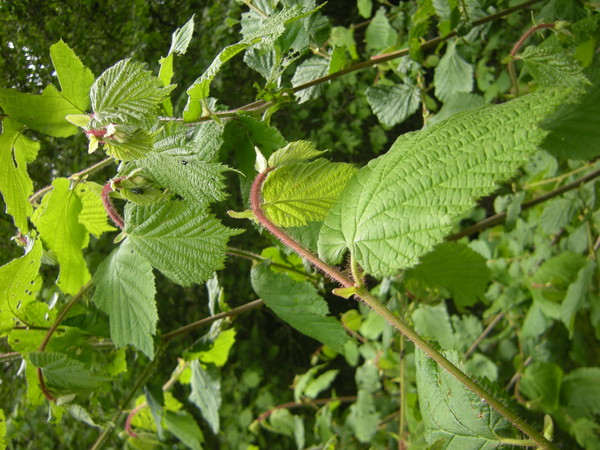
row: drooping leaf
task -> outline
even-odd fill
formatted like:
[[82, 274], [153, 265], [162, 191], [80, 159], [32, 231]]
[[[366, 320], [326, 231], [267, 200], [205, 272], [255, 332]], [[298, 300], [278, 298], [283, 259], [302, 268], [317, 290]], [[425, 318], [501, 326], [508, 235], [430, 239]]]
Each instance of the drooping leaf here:
[[194, 360], [191, 364], [192, 371], [191, 386], [192, 390], [189, 399], [193, 403], [199, 408], [203, 416], [210, 426], [213, 433], [217, 434], [220, 428], [219, 411], [221, 403], [221, 383], [217, 371], [213, 368], [206, 369], [202, 367], [198, 361]]
[[155, 334], [158, 317], [155, 299], [154, 277], [150, 263], [134, 250], [132, 243], [127, 239], [102, 262], [94, 275], [93, 281], [96, 288], [92, 301], [109, 316], [111, 338], [117, 348], [130, 345], [140, 350], [152, 360], [154, 351], [152, 335]]
[[376, 408], [372, 394], [363, 390], [358, 390], [357, 400], [350, 408], [350, 414], [347, 420], [355, 435], [358, 440], [363, 443], [369, 443], [376, 432], [380, 420], [379, 413]]
[[268, 159], [268, 165], [271, 167], [279, 167], [284, 164], [297, 163], [313, 159], [321, 155], [326, 152], [317, 149], [314, 143], [307, 141], [295, 141], [274, 152]]
[[94, 76], [89, 68], [84, 66], [83, 64], [70, 47], [64, 41], [60, 40], [50, 47], [50, 55], [58, 78], [60, 83], [62, 95], [69, 101], [73, 103], [79, 110], [84, 111], [89, 107], [90, 103], [89, 91], [94, 81]]
[[149, 261], [151, 265], [176, 282], [184, 286], [194, 283], [201, 283], [210, 278], [215, 271], [223, 268], [227, 243], [230, 237], [241, 231], [227, 228], [211, 214], [207, 212], [205, 206], [186, 200], [184, 201], [166, 201], [151, 205], [142, 206], [127, 204], [125, 211], [125, 230], [135, 250]]
[[540, 361], [536, 361], [526, 367], [519, 384], [520, 390], [529, 400], [528, 405], [529, 408], [540, 409], [545, 412], [549, 413], [556, 410], [559, 405], [559, 395], [564, 372], [557, 364], [550, 362]]
[[444, 55], [440, 60], [438, 65], [435, 70], [434, 78], [435, 86], [435, 96], [442, 100], [446, 101], [457, 93], [464, 92], [469, 93], [473, 88], [473, 66], [465, 61], [456, 50], [456, 41], [451, 41], [448, 46]]
[[486, 260], [482, 256], [463, 244], [453, 243], [443, 243], [438, 246], [430, 253], [422, 257], [420, 264], [408, 271], [405, 277], [410, 277], [418, 280], [429, 287], [446, 287], [452, 295], [455, 303], [460, 308], [472, 306], [485, 294], [490, 278], [490, 272], [486, 265]]
[[[425, 427], [425, 438], [430, 445], [442, 439], [442, 448], [469, 449], [493, 449], [503, 446], [502, 436], [510, 436], [510, 423], [476, 395], [470, 391], [453, 376], [439, 366], [422, 351], [416, 348], [415, 362], [416, 366], [416, 375], [420, 409]], [[456, 363], [457, 357], [456, 353], [446, 353], [452, 362]]]
[[373, 275], [386, 275], [415, 265], [419, 257], [430, 251], [452, 228], [452, 220], [472, 208], [476, 199], [495, 190], [496, 182], [508, 179], [536, 148], [546, 134], [535, 126], [549, 114], [564, 97], [563, 93], [552, 90], [525, 96], [503, 105], [485, 107], [461, 113], [419, 132], [414, 132], [401, 136], [386, 155], [372, 161], [351, 179], [324, 221], [319, 239], [320, 255], [331, 262], [339, 261], [345, 248], [349, 249], [363, 268]]
[[44, 244], [53, 251], [58, 261], [60, 268], [57, 284], [65, 294], [74, 294], [91, 278], [82, 251], [90, 238], [85, 226], [79, 222], [79, 215], [83, 207], [82, 203], [75, 191], [70, 188], [71, 181], [64, 178], [56, 178], [52, 184], [54, 189], [44, 196], [42, 203], [33, 220]]
[[392, 86], [384, 85], [369, 87], [365, 93], [370, 106], [381, 123], [388, 126], [392, 126], [402, 122], [417, 110], [421, 101], [418, 87], [406, 84]]
[[[329, 72], [329, 63], [327, 59], [317, 56], [313, 56], [300, 64], [297, 68], [292, 79], [292, 84], [294, 88], [324, 76]], [[299, 91], [294, 94], [300, 104], [317, 97], [322, 90], [323, 86], [321, 85], [317, 85]]]
[[166, 428], [184, 444], [189, 448], [193, 450], [201, 450], [202, 448], [201, 443], [204, 442], [204, 437], [201, 429], [190, 414], [183, 412], [175, 412], [167, 411], [164, 417]]
[[92, 107], [95, 113], [95, 119], [99, 122], [111, 122], [133, 124], [149, 124], [156, 117], [159, 106], [169, 95], [175, 86], [165, 87], [161, 81], [145, 68], [145, 64], [127, 59], [118, 62], [100, 75], [93, 85], [90, 92]]
[[589, 260], [582, 269], [578, 272], [577, 277], [573, 283], [569, 287], [561, 305], [560, 311], [561, 319], [569, 332], [569, 336], [572, 338], [574, 333], [576, 313], [578, 313], [590, 291], [594, 274], [596, 271], [596, 264], [594, 260]]
[[287, 227], [302, 226], [311, 221], [322, 221], [335, 202], [348, 181], [356, 171], [355, 167], [346, 163], [333, 163], [321, 158], [309, 163], [290, 163], [279, 168], [269, 174], [262, 188], [263, 203], [262, 208], [268, 218], [278, 226]]
[[27, 172], [27, 164], [35, 160], [40, 146], [39, 142], [28, 139], [23, 133], [24, 127], [10, 119], [6, 118], [3, 122], [3, 132], [0, 136], [0, 188], [6, 207], [6, 212], [13, 216], [15, 226], [25, 233], [29, 229], [27, 219], [32, 214], [32, 207], [28, 199], [33, 192], [33, 184]]
[[73, 391], [87, 391], [96, 389], [106, 382], [105, 378], [97, 376], [84, 367], [83, 363], [64, 354], [52, 352], [33, 352], [28, 355], [30, 360], [33, 365], [41, 369], [48, 387], [60, 390]]
[[394, 45], [397, 39], [397, 33], [390, 24], [386, 16], [386, 12], [385, 8], [381, 7], [377, 11], [366, 29], [365, 36], [367, 47], [372, 50], [384, 50]]
[[444, 303], [437, 305], [421, 305], [413, 312], [412, 317], [415, 329], [420, 335], [428, 339], [432, 338], [438, 343], [443, 350], [452, 350], [456, 349], [456, 341], [448, 312]]
[[185, 198], [203, 205], [216, 201], [223, 200], [226, 196], [224, 189], [224, 174], [229, 168], [211, 160], [213, 155], [207, 151], [207, 147], [220, 145], [220, 133], [216, 133], [200, 145], [187, 137], [187, 131], [183, 125], [172, 125], [164, 128], [157, 135], [152, 152], [145, 158], [136, 162], [136, 166], [144, 168], [143, 173], [148, 174], [161, 186]]
[[265, 262], [253, 267], [251, 277], [253, 289], [264, 300], [266, 305], [280, 318], [302, 333], [320, 341], [339, 353], [343, 353], [343, 347], [348, 337], [340, 322], [333, 317], [327, 316], [329, 312], [327, 304], [312, 285], [306, 281], [298, 282], [293, 280], [285, 274], [273, 272]]
[[580, 88], [584, 87], [590, 83], [585, 76], [581, 65], [570, 53], [553, 51], [553, 49], [530, 46], [523, 51], [519, 58], [524, 62], [524, 66], [538, 84], [543, 87], [561, 86], [567, 88]]
[[27, 305], [35, 300], [35, 293], [40, 287], [41, 283], [35, 283], [41, 263], [42, 247], [40, 240], [36, 240], [26, 254], [0, 267], [0, 335], [4, 336], [9, 331], [13, 328], [20, 315], [19, 310], [24, 309]]
[[91, 182], [81, 182], [75, 188], [75, 192], [83, 205], [78, 217], [79, 222], [86, 228], [87, 232], [98, 237], [105, 232], [117, 230], [114, 227], [108, 224], [108, 217], [103, 205], [101, 197], [98, 192], [91, 188]]

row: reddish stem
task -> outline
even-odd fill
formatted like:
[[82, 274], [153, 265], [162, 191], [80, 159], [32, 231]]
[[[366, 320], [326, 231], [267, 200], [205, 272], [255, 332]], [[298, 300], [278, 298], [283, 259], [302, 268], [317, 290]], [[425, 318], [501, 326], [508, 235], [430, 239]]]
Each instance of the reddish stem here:
[[268, 175], [276, 167], [270, 167], [258, 174], [253, 183], [250, 194], [250, 202], [251, 208], [258, 222], [262, 225], [285, 245], [289, 247], [312, 264], [315, 267], [320, 270], [326, 275], [339, 283], [344, 287], [350, 287], [354, 286], [354, 282], [337, 269], [326, 264], [315, 255], [290, 237], [268, 219], [261, 209], [261, 192], [262, 186]]
[[122, 230], [124, 227], [124, 223], [123, 219], [117, 211], [114, 206], [110, 198], [110, 194], [113, 190], [112, 183], [121, 181], [127, 177], [120, 177], [112, 181], [109, 181], [104, 185], [101, 196], [104, 207], [108, 215], [117, 227]]
[[39, 384], [41, 390], [46, 399], [51, 402], [55, 402], [56, 398], [51, 395], [46, 386], [45, 383], [43, 376], [42, 370], [41, 368], [37, 368], [37, 372], [38, 376]]

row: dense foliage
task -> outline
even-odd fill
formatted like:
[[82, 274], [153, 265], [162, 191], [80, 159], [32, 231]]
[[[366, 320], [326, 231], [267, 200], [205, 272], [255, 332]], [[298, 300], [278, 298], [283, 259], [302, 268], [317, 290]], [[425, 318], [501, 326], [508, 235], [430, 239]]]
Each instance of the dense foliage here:
[[7, 81], [1, 89], [0, 182], [3, 219], [0, 229], [0, 360], [5, 369], [0, 388], [0, 443], [8, 448], [100, 447], [119, 448], [492, 448], [524, 446], [600, 449], [600, 303], [598, 294], [600, 227], [597, 157], [600, 153], [600, 16], [597, 5], [578, 1], [417, 0], [398, 4], [365, 0], [319, 4], [314, 0], [250, 0], [199, 5], [170, 2], [83, 2], [3, 2], [0, 65]]

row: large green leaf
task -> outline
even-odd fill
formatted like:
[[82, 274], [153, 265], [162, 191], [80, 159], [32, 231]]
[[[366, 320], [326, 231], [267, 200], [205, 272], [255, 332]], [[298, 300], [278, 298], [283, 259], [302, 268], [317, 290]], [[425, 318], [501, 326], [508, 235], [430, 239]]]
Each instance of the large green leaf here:
[[365, 93], [368, 102], [380, 122], [388, 126], [392, 126], [402, 122], [417, 110], [420, 104], [421, 99], [418, 87], [412, 85], [404, 84], [391, 86], [385, 85], [381, 85], [368, 88]]
[[[415, 357], [417, 386], [420, 408], [426, 431], [425, 437], [428, 443], [432, 444], [441, 439], [443, 449], [467, 450], [471, 449], [484, 450], [498, 448], [504, 445], [502, 441], [503, 436], [510, 437], [509, 433], [511, 428], [511, 424], [475, 394], [470, 391], [453, 376], [438, 365], [423, 352], [417, 348]], [[446, 354], [454, 363], [457, 359], [456, 352]]]
[[118, 62], [100, 75], [93, 85], [90, 92], [92, 105], [97, 123], [110, 122], [137, 124], [150, 124], [157, 114], [159, 106], [168, 96], [175, 86], [165, 87], [161, 81], [145, 68], [145, 64], [127, 59]]
[[205, 369], [201, 365], [196, 359], [191, 364], [192, 371], [191, 384], [192, 391], [189, 397], [190, 401], [197, 406], [215, 434], [219, 432], [220, 425], [219, 414], [219, 410], [221, 403], [221, 385], [218, 373], [214, 367]]
[[286, 227], [304, 226], [311, 221], [322, 221], [335, 202], [348, 181], [356, 171], [355, 167], [345, 163], [332, 163], [324, 159], [318, 159], [309, 163], [290, 163], [279, 168], [269, 174], [262, 188], [263, 203], [262, 208], [269, 219], [279, 226]]
[[0, 136], [0, 189], [6, 205], [6, 212], [13, 216], [15, 226], [24, 232], [29, 229], [27, 219], [32, 214], [32, 207], [28, 199], [33, 192], [33, 184], [27, 172], [27, 164], [35, 160], [40, 147], [40, 143], [29, 139], [22, 134], [25, 127], [8, 118], [3, 120], [3, 132]]
[[40, 241], [36, 240], [26, 254], [0, 267], [0, 335], [4, 335], [11, 330], [20, 317], [19, 310], [23, 311], [27, 305], [35, 301], [35, 293], [40, 287], [41, 283], [35, 283], [41, 263], [42, 251], [42, 246]]
[[553, 89], [522, 97], [506, 104], [480, 108], [461, 113], [419, 132], [408, 133], [398, 139], [387, 154], [371, 162], [351, 179], [324, 221], [319, 240], [320, 255], [331, 262], [339, 261], [347, 247], [367, 272], [376, 275], [391, 275], [399, 270], [415, 265], [420, 257], [431, 250], [452, 228], [453, 220], [474, 206], [476, 198], [491, 193], [496, 187], [496, 182], [510, 178], [518, 167], [526, 162], [546, 133], [535, 126], [560, 103], [565, 94]]
[[344, 352], [343, 347], [348, 337], [340, 322], [333, 317], [327, 316], [329, 312], [327, 304], [312, 285], [306, 281], [302, 282], [295, 281], [285, 274], [273, 272], [266, 263], [262, 263], [253, 267], [251, 277], [253, 287], [255, 291], [272, 311], [283, 320], [302, 333], [320, 341], [340, 353]]
[[63, 178], [56, 178], [52, 184], [54, 189], [44, 196], [41, 206], [32, 218], [44, 244], [54, 253], [60, 266], [60, 270], [57, 284], [65, 294], [74, 294], [91, 278], [81, 249], [87, 245], [89, 235], [85, 226], [80, 223], [79, 216], [83, 206], [81, 200], [70, 187], [70, 180]]
[[107, 380], [94, 374], [85, 368], [83, 363], [64, 354], [52, 352], [33, 352], [28, 355], [31, 362], [36, 367], [41, 368], [47, 385], [52, 388], [61, 390], [74, 391], [86, 391], [96, 389], [102, 385]]
[[152, 359], [154, 350], [152, 335], [155, 334], [158, 317], [155, 299], [154, 277], [150, 263], [135, 251], [128, 238], [102, 262], [94, 275], [93, 281], [96, 289], [92, 300], [101, 310], [108, 314], [110, 322], [110, 336], [116, 347], [132, 345]]
[[228, 239], [232, 236], [240, 233], [241, 231], [227, 228], [201, 205], [188, 200], [183, 201], [168, 201], [146, 206], [128, 204], [125, 210], [125, 231], [129, 237], [134, 248], [156, 268], [174, 281], [185, 286], [206, 281], [215, 271], [223, 268]]
[[82, 112], [86, 110], [89, 106], [90, 102], [89, 92], [94, 80], [94, 76], [89, 68], [84, 66], [80, 60], [64, 41], [61, 40], [50, 47], [50, 54], [58, 78], [61, 86], [61, 92], [63, 96]]

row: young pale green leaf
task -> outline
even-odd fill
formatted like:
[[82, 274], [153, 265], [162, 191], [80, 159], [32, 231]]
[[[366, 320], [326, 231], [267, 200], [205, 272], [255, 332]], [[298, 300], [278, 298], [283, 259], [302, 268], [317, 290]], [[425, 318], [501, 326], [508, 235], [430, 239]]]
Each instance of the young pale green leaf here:
[[110, 322], [110, 332], [111, 338], [117, 348], [130, 345], [140, 350], [151, 359], [153, 358], [153, 342], [152, 335], [155, 334], [158, 317], [155, 299], [154, 277], [150, 263], [135, 251], [128, 238], [102, 262], [94, 275], [93, 281], [96, 289], [92, 300], [101, 310], [108, 314]]
[[0, 448], [5, 448], [6, 446], [6, 419], [4, 411], [0, 408]]
[[367, 47], [372, 50], [384, 50], [394, 45], [397, 39], [397, 33], [390, 24], [386, 16], [386, 8], [380, 7], [366, 29], [365, 36]]
[[194, 21], [195, 13], [184, 26], [176, 29], [172, 36], [172, 41], [171, 46], [169, 51], [169, 55], [174, 53], [182, 55], [186, 53], [188, 47], [193, 35], [194, 29]]
[[93, 85], [90, 92], [92, 107], [95, 113], [95, 118], [100, 122], [111, 122], [133, 124], [148, 124], [156, 117], [159, 106], [169, 95], [175, 86], [165, 87], [161, 81], [145, 68], [145, 64], [127, 59], [119, 62], [100, 75]]
[[[421, 413], [426, 430], [425, 437], [429, 445], [442, 440], [442, 448], [463, 449], [493, 449], [503, 446], [502, 436], [509, 436], [511, 424], [475, 394], [470, 391], [453, 376], [439, 366], [422, 351], [417, 348], [415, 353], [417, 388]], [[458, 358], [455, 352], [445, 354], [455, 364]]]
[[557, 364], [551, 362], [541, 361], [537, 361], [526, 367], [519, 384], [520, 390], [529, 400], [527, 404], [528, 408], [541, 410], [548, 413], [555, 411], [559, 405], [559, 395], [564, 372]]
[[417, 110], [420, 104], [420, 90], [415, 86], [404, 84], [394, 86], [382, 85], [370, 87], [365, 91], [366, 98], [374, 113], [382, 124], [392, 126], [402, 122]]
[[267, 217], [277, 225], [284, 227], [293, 227], [306, 225], [309, 221], [322, 221], [335, 202], [348, 181], [356, 171], [355, 167], [346, 163], [333, 163], [321, 158], [309, 163], [293, 163], [282, 166], [269, 174], [263, 186], [262, 191], [263, 202], [262, 207]]
[[456, 41], [451, 41], [448, 46], [444, 55], [440, 60], [434, 74], [435, 92], [436, 97], [444, 101], [448, 100], [457, 93], [464, 92], [471, 92], [473, 85], [473, 66], [465, 61], [459, 54], [456, 49]]
[[64, 41], [60, 40], [50, 47], [50, 55], [60, 83], [62, 95], [69, 101], [73, 103], [79, 110], [84, 111], [89, 107], [90, 101], [89, 95], [90, 89], [94, 81], [94, 76], [90, 69], [84, 66], [83, 64], [70, 47]]
[[551, 131], [541, 146], [552, 154], [565, 159], [575, 159], [588, 160], [600, 155], [600, 127], [598, 121], [600, 114], [600, 62], [594, 65], [586, 74], [593, 84], [585, 90], [585, 93], [579, 96], [576, 102], [561, 106], [554, 115], [544, 122], [543, 127]]
[[484, 107], [461, 113], [419, 132], [405, 134], [398, 139], [387, 154], [371, 162], [351, 179], [324, 221], [319, 240], [320, 255], [330, 261], [339, 261], [346, 246], [366, 272], [376, 275], [390, 275], [416, 264], [419, 258], [431, 250], [451, 230], [453, 220], [474, 206], [476, 198], [492, 192], [497, 182], [510, 178], [518, 167], [526, 162], [546, 133], [535, 126], [563, 100], [566, 93], [550, 90], [522, 97], [502, 105]]
[[36, 240], [24, 256], [13, 260], [5, 265], [0, 267], [0, 335], [4, 336], [10, 331], [19, 319], [20, 314], [19, 310], [24, 310], [26, 306], [35, 301], [35, 292], [40, 288], [40, 283], [35, 283], [41, 263], [42, 251], [42, 246], [40, 241]]
[[320, 341], [339, 353], [343, 353], [343, 347], [348, 337], [340, 322], [333, 317], [327, 316], [329, 312], [327, 304], [312, 285], [306, 281], [298, 282], [293, 280], [285, 274], [273, 272], [265, 262], [253, 267], [251, 277], [252, 285], [256, 293], [264, 300], [266, 305], [280, 318], [302, 333]]
[[172, 280], [184, 286], [203, 282], [210, 278], [215, 271], [223, 268], [228, 239], [232, 236], [240, 233], [241, 231], [227, 228], [201, 205], [186, 200], [184, 201], [166, 201], [147, 206], [127, 205], [125, 211], [125, 231], [129, 237], [134, 248], [156, 268]]
[[[292, 79], [292, 85], [295, 87], [299, 86], [324, 76], [329, 72], [329, 63], [327, 59], [317, 56], [313, 56], [300, 64], [297, 68]], [[303, 103], [318, 96], [322, 89], [322, 85], [316, 85], [302, 90], [295, 93], [298, 103]]]
[[104, 144], [104, 148], [107, 154], [120, 161], [127, 161], [141, 159], [145, 158], [152, 150], [155, 138], [155, 133], [150, 133], [144, 129], [127, 126], [120, 126], [121, 132], [124, 136], [121, 142], [114, 140], [106, 140]]
[[[212, 202], [222, 200], [227, 197], [224, 191], [224, 173], [229, 169], [225, 166], [208, 159], [213, 157], [212, 152], [207, 151], [208, 146], [219, 146], [220, 138], [220, 132], [200, 144], [187, 138], [187, 131], [183, 125], [176, 124], [165, 127], [157, 135], [152, 152], [145, 158], [137, 162], [137, 166], [143, 168], [143, 174], [148, 174], [158, 184], [185, 198], [205, 205]], [[222, 133], [222, 126], [218, 129]]]
[[570, 285], [564, 298], [561, 304], [560, 313], [561, 319], [569, 332], [569, 335], [572, 340], [574, 332], [576, 315], [583, 305], [591, 290], [592, 285], [592, 281], [596, 271], [596, 264], [594, 260], [589, 260], [582, 269], [578, 272], [577, 277], [574, 282]]
[[32, 364], [37, 367], [41, 368], [47, 385], [52, 388], [60, 390], [73, 391], [85, 391], [97, 389], [107, 380], [94, 374], [85, 368], [83, 363], [64, 354], [52, 352], [31, 352], [28, 356]]
[[201, 444], [204, 440], [203, 434], [201, 429], [198, 425], [195, 420], [190, 414], [183, 412], [177, 412], [167, 411], [163, 419], [165, 423], [166, 428], [182, 442], [187, 448], [194, 450], [201, 450], [202, 448]]
[[581, 88], [591, 84], [584, 74], [581, 64], [576, 60], [572, 54], [564, 52], [558, 52], [549, 48], [541, 48], [529, 45], [519, 57], [523, 62], [526, 69], [540, 86], [544, 87], [561, 86], [567, 88]]
[[48, 85], [40, 95], [18, 92], [12, 89], [0, 88], [0, 108], [13, 119], [33, 129], [54, 137], [68, 137], [77, 133], [81, 130], [64, 118], [68, 115], [78, 115], [84, 112], [63, 96], [54, 85]]
[[309, 382], [304, 391], [304, 395], [309, 398], [312, 399], [316, 398], [321, 392], [329, 388], [337, 376], [340, 370], [330, 370], [325, 372]]
[[413, 321], [416, 333], [428, 339], [434, 339], [443, 350], [455, 350], [457, 346], [456, 340], [448, 312], [444, 303], [436, 305], [420, 305], [413, 313], [411, 317]]
[[67, 294], [74, 294], [91, 278], [82, 251], [90, 238], [85, 226], [79, 222], [79, 215], [83, 207], [82, 202], [74, 190], [70, 189], [71, 182], [64, 178], [56, 178], [52, 184], [54, 189], [44, 196], [41, 206], [32, 219], [45, 245], [54, 252], [60, 266], [60, 270], [57, 284], [62, 291]]
[[103, 205], [101, 197], [98, 192], [92, 189], [90, 182], [81, 182], [75, 188], [75, 192], [83, 205], [78, 217], [79, 222], [86, 228], [87, 232], [98, 237], [105, 232], [114, 231], [115, 228], [108, 224], [108, 219], [106, 211]]
[[360, 16], [366, 19], [370, 19], [372, 12], [372, 0], [357, 0], [357, 6]]
[[191, 384], [191, 393], [188, 399], [199, 408], [203, 416], [208, 423], [213, 432], [217, 434], [220, 428], [219, 411], [221, 403], [221, 383], [216, 369], [212, 368], [204, 369], [196, 359], [191, 364], [192, 371]]
[[31, 140], [23, 135], [24, 126], [6, 117], [3, 121], [3, 132], [0, 136], [0, 188], [6, 207], [6, 212], [12, 216], [16, 227], [25, 232], [29, 229], [27, 219], [32, 214], [32, 207], [28, 199], [33, 192], [33, 184], [27, 172], [27, 164], [35, 160], [40, 147], [39, 142]]
[[406, 277], [415, 279], [432, 288], [443, 287], [449, 290], [457, 307], [462, 308], [472, 306], [485, 294], [490, 278], [490, 272], [486, 265], [486, 260], [479, 254], [462, 244], [448, 242], [439, 245], [430, 253], [422, 257], [420, 264], [408, 271]]
[[268, 159], [268, 165], [271, 167], [279, 167], [284, 164], [293, 163], [297, 163], [310, 160], [322, 155], [325, 151], [318, 150], [313, 142], [306, 141], [295, 141], [274, 152]]

